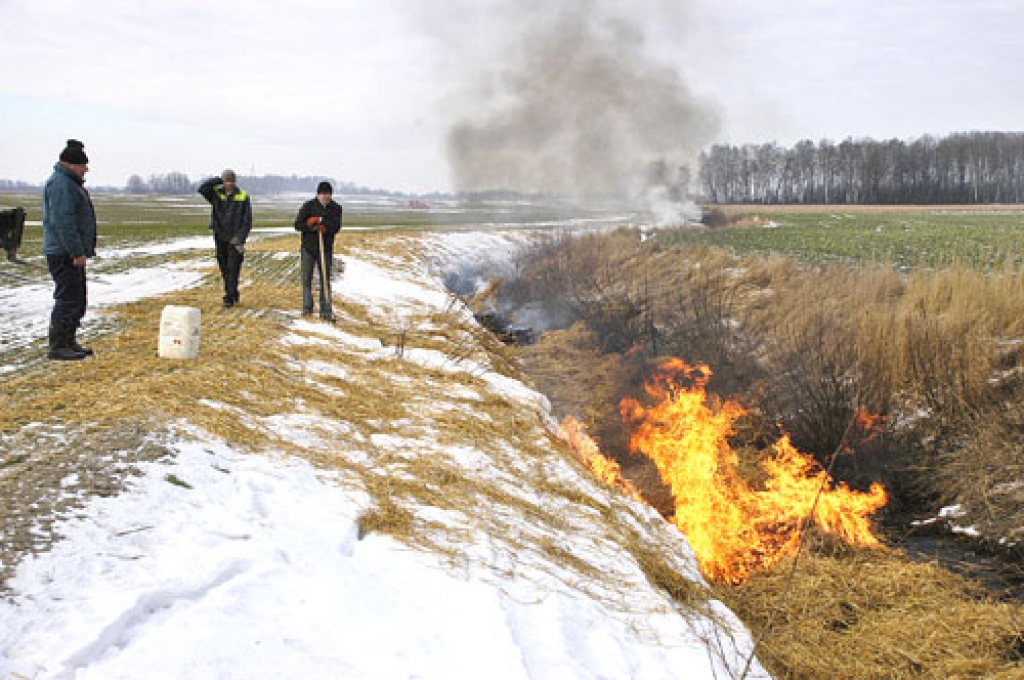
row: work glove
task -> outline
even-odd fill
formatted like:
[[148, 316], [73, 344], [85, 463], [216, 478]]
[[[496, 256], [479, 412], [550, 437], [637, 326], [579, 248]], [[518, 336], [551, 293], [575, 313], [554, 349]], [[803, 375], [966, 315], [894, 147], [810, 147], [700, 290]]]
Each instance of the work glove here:
[[327, 234], [327, 225], [322, 222], [320, 222], [317, 226], [318, 230], [320, 234]]
[[306, 220], [306, 226], [310, 228], [317, 227], [322, 222], [322, 218], [314, 216], [310, 217]]

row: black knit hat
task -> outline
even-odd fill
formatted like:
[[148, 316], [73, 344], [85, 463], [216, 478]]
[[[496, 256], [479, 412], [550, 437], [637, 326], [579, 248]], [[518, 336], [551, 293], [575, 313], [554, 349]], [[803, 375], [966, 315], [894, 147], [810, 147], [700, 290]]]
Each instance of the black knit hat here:
[[317, 187], [316, 194], [329, 194], [333, 195], [333, 190], [332, 186], [329, 182], [325, 181], [321, 181]]
[[84, 165], [90, 162], [84, 151], [84, 144], [80, 141], [73, 139], [69, 139], [66, 144], [66, 148], [61, 153], [59, 159], [60, 161], [72, 164]]

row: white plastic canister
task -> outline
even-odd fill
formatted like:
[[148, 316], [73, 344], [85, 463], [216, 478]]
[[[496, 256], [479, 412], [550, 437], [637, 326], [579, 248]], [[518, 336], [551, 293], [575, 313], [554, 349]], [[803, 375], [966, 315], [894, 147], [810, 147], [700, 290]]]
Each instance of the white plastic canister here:
[[161, 317], [158, 350], [159, 357], [178, 359], [194, 359], [198, 355], [200, 339], [200, 320], [201, 314], [198, 308], [170, 305], [164, 307]]

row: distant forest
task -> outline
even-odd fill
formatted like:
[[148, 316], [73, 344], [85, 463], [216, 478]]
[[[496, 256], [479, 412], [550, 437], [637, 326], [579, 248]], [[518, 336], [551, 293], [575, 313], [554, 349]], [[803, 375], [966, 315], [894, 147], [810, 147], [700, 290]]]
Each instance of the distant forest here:
[[702, 200], [713, 203], [768, 204], [928, 204], [1021, 203], [1024, 196], [1024, 133], [973, 132], [955, 134], [940, 138], [925, 136], [909, 142], [896, 139], [885, 141], [847, 139], [841, 143], [801, 141], [789, 149], [772, 143], [737, 146], [717, 145], [700, 155], [698, 173], [699, 190]]

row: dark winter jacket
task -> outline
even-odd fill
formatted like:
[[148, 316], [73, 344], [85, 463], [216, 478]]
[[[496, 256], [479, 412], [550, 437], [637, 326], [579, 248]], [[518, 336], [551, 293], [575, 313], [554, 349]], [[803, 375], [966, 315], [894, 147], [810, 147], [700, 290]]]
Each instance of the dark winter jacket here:
[[43, 220], [43, 255], [62, 255], [74, 258], [82, 256], [94, 257], [97, 235], [96, 220], [93, 205], [84, 184], [84, 180], [73, 173], [61, 163], [57, 163], [44, 188], [42, 212]]
[[237, 244], [244, 244], [252, 227], [252, 216], [250, 200], [247, 192], [239, 188], [229, 196], [225, 191], [221, 179], [215, 177], [204, 181], [198, 188], [198, 192], [212, 205], [210, 228], [218, 239]]
[[305, 202], [301, 207], [297, 215], [294, 226], [302, 235], [302, 249], [311, 254], [319, 257], [319, 243], [318, 228], [314, 226], [307, 226], [307, 222], [310, 217], [319, 217], [327, 227], [327, 232], [324, 236], [325, 253], [328, 257], [332, 255], [334, 238], [342, 227], [343, 209], [341, 205], [333, 200], [329, 201], [325, 207], [316, 197]]

